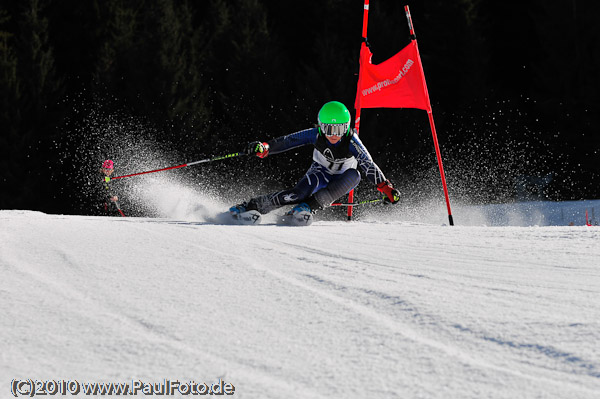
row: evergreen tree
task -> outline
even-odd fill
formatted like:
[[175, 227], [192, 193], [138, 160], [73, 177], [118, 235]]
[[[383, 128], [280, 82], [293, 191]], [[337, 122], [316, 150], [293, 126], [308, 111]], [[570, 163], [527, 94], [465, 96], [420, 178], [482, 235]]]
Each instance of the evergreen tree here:
[[192, 25], [194, 12], [187, 1], [174, 2], [163, 0], [147, 4], [143, 2], [125, 2], [118, 0], [112, 0], [98, 4], [99, 20], [101, 26], [99, 37], [102, 42], [96, 68], [96, 79], [120, 100], [125, 101], [130, 109], [136, 110], [137, 114], [149, 118], [161, 128], [174, 127], [170, 129], [171, 136], [192, 127], [199, 120], [205, 119], [210, 112], [207, 103], [207, 90], [203, 82], [201, 66], [201, 54], [195, 46], [197, 35]]
[[[4, 33], [2, 76], [6, 86], [3, 85], [3, 100], [7, 105], [2, 114], [7, 133], [7, 146], [8, 152], [2, 160], [7, 179], [7, 202], [10, 206], [19, 208], [31, 206], [39, 201], [39, 197], [48, 194], [46, 180], [41, 179], [40, 175], [47, 173], [47, 166], [44, 158], [47, 145], [47, 139], [51, 134], [52, 125], [56, 123], [50, 108], [60, 90], [61, 84], [55, 75], [53, 50], [50, 44], [48, 29], [48, 21], [44, 14], [44, 9], [39, 0], [31, 0], [13, 7], [11, 17], [16, 20], [11, 25], [16, 31]], [[4, 11], [3, 22], [8, 22], [9, 15]]]
[[17, 75], [17, 59], [14, 47], [14, 34], [9, 31], [7, 26], [11, 19], [11, 17], [6, 9], [0, 9], [0, 114], [0, 124], [3, 132], [0, 136], [0, 168], [3, 172], [1, 182], [2, 186], [11, 188], [2, 190], [0, 201], [3, 203], [14, 204], [11, 199], [15, 194], [13, 187], [17, 178], [15, 169], [10, 157], [12, 153], [22, 148], [16, 142], [18, 138], [18, 126], [20, 119], [20, 112], [18, 106], [20, 98], [19, 85], [19, 81]]

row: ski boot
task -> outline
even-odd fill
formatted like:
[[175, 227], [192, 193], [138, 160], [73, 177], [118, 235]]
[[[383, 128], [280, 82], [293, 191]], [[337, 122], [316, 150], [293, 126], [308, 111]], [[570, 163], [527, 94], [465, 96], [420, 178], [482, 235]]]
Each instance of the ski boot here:
[[241, 203], [233, 206], [229, 208], [229, 213], [234, 217], [244, 212], [246, 212], [247, 206], [247, 202], [245, 201]]
[[284, 215], [285, 220], [291, 225], [304, 226], [312, 224], [313, 220], [313, 213], [310, 206], [304, 202], [297, 205]]
[[256, 203], [251, 200], [247, 202], [245, 201], [240, 204], [235, 205], [230, 208], [229, 211], [230, 214], [235, 221], [241, 224], [260, 224], [262, 215], [258, 212], [257, 208]]

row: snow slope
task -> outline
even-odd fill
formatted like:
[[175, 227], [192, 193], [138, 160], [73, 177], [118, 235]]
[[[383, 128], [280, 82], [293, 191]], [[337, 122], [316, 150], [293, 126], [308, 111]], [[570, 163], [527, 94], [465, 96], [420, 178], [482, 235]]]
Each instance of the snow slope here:
[[11, 379], [20, 378], [111, 382], [180, 380], [212, 383], [220, 378], [236, 386], [233, 397], [248, 398], [599, 398], [600, 388], [600, 229], [596, 227], [524, 227], [446, 226], [369, 218], [360, 222], [316, 221], [311, 227], [255, 226], [231, 226], [205, 216], [155, 219], [69, 216], [6, 210], [0, 213], [0, 397], [10, 397]]

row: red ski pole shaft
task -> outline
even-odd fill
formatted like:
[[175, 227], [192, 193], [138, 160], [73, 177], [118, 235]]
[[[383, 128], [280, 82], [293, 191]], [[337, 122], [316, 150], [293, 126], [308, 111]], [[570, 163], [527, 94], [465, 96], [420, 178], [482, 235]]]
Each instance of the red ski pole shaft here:
[[180, 165], [174, 166], [164, 168], [147, 171], [136, 173], [131, 174], [112, 177], [111, 180], [129, 177], [141, 175], [146, 174], [154, 173], [167, 170], [180, 168], [188, 166], [188, 164], [184, 164]]
[[130, 174], [118, 176], [110, 178], [111, 180], [129, 177], [159, 172], [169, 170], [181, 168], [198, 164], [211, 162], [221, 160], [247, 155], [246, 153], [233, 153], [214, 157], [192, 162], [179, 165], [173, 166], [147, 171]]
[[122, 217], [126, 217], [125, 216], [118, 202], [119, 201], [115, 201], [114, 203], [118, 211]]

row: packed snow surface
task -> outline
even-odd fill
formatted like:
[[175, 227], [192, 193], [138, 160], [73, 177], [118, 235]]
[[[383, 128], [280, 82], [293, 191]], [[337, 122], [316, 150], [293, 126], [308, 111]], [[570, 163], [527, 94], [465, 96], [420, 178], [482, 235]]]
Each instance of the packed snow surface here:
[[501, 227], [430, 224], [373, 217], [354, 222], [316, 220], [311, 227], [283, 227], [269, 222], [259, 226], [235, 226], [208, 217], [153, 218], [119, 218], [52, 215], [29, 211], [0, 210], [0, 397], [10, 397], [12, 379], [73, 380], [80, 382], [150, 383], [171, 380], [213, 383], [219, 379], [235, 386], [234, 398], [600, 398], [600, 230], [597, 226]]

